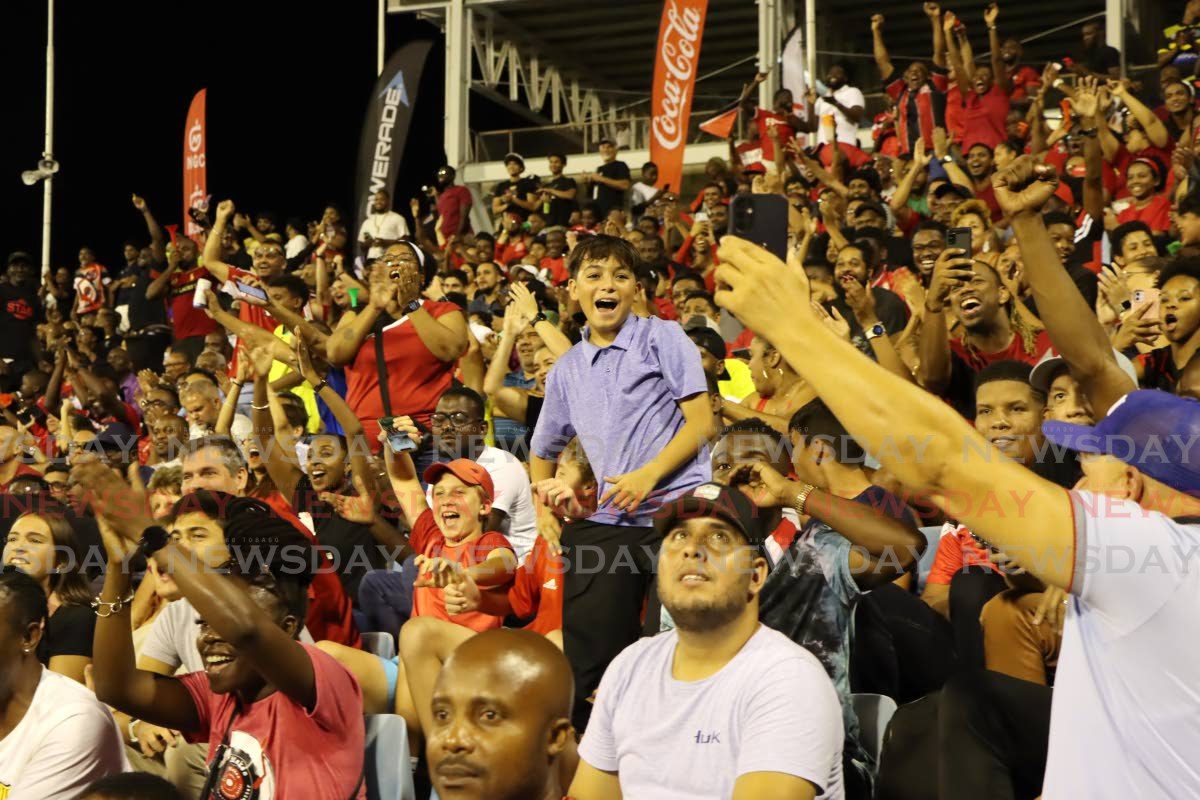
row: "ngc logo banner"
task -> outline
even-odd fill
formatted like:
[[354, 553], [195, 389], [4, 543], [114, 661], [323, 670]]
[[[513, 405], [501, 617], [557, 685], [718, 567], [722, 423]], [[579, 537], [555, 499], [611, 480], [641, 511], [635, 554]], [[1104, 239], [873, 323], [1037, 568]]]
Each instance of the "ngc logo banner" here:
[[660, 26], [651, 104], [650, 159], [659, 166], [658, 187], [678, 192], [680, 188], [684, 147], [686, 140], [708, 0], [665, 0]]
[[206, 138], [205, 121], [206, 89], [201, 89], [193, 98], [188, 111], [185, 127], [183, 162], [183, 191], [184, 231], [187, 236], [194, 237], [201, 234], [202, 230], [191, 218], [188, 212], [194, 208], [206, 210], [208, 199], [206, 175]]

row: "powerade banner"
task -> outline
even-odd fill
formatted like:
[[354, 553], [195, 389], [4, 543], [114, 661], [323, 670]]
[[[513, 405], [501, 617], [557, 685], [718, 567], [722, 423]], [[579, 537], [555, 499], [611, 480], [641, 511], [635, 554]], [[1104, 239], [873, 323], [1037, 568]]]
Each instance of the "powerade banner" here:
[[208, 203], [206, 172], [206, 89], [201, 89], [192, 99], [186, 118], [183, 147], [183, 218], [185, 236], [194, 237], [201, 235], [202, 230], [191, 218], [188, 212], [194, 208], [206, 211]]
[[684, 153], [708, 0], [665, 0], [661, 19], [651, 101], [650, 159], [659, 167], [658, 188], [668, 187], [677, 193], [680, 189]]
[[432, 43], [428, 41], [415, 41], [407, 44], [391, 56], [377, 81], [368, 102], [358, 156], [355, 186], [356, 190], [354, 227], [361, 225], [368, 216], [371, 197], [382, 188], [393, 195], [398, 176], [419, 82]]

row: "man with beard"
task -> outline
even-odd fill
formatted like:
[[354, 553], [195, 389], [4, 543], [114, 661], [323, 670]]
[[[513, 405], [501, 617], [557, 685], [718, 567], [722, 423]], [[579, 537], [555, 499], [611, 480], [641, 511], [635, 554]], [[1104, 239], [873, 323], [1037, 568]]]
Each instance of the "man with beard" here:
[[19, 384], [22, 374], [35, 366], [34, 345], [37, 327], [43, 320], [42, 304], [38, 296], [36, 275], [32, 257], [26, 253], [18, 251], [8, 257], [5, 279], [0, 285], [0, 357], [0, 385], [6, 393], [14, 391]]
[[931, 282], [936, 261], [941, 254], [947, 247], [945, 226], [934, 220], [924, 220], [918, 224], [912, 235], [911, 241], [913, 254], [913, 263], [916, 268], [917, 277], [923, 287], [928, 288]]
[[[920, 362], [917, 377], [918, 383], [932, 393], [942, 396], [967, 418], [972, 418], [974, 375], [989, 365], [997, 361], [1015, 360], [1034, 365], [1051, 346], [1046, 331], [1033, 332], [1020, 314], [1013, 312], [1014, 299], [994, 268], [984, 261], [970, 259], [963, 249], [946, 249], [937, 260], [925, 302], [925, 315], [919, 338]], [[963, 329], [959, 337], [951, 338], [945, 316], [948, 307]]]
[[571, 213], [578, 207], [576, 200], [578, 189], [576, 181], [562, 174], [567, 162], [567, 156], [559, 153], [552, 153], [547, 157], [551, 176], [543, 182], [538, 190], [542, 201], [541, 210], [546, 219], [547, 227], [567, 227]]
[[1036, 93], [1041, 81], [1038, 71], [1029, 66], [1020, 64], [1023, 51], [1019, 39], [1010, 36], [1001, 41], [997, 31], [996, 22], [999, 12], [998, 4], [993, 3], [985, 11], [985, 21], [988, 27], [989, 48], [992, 54], [992, 69], [996, 81], [1007, 94], [1011, 103], [1024, 100]]
[[[883, 39], [884, 15], [878, 13], [871, 16], [874, 56], [886, 94], [894, 101], [897, 111], [896, 131], [901, 153], [910, 153], [918, 140], [923, 139], [927, 148], [932, 148], [934, 128], [945, 127], [947, 79], [945, 71], [935, 67], [932, 71], [924, 62], [914, 62], [905, 69], [901, 77], [894, 77], [896, 71]], [[940, 31], [934, 24], [935, 48], [934, 62], [938, 63], [941, 53]]]
[[[828, 144], [832, 140], [857, 145], [858, 125], [863, 117], [865, 101], [861, 90], [849, 84], [847, 72], [843, 64], [833, 64], [829, 68], [825, 77], [825, 83], [829, 90], [827, 95], [809, 104], [807, 120], [800, 130], [810, 133], [817, 132], [819, 144]], [[833, 131], [819, 124], [820, 119], [831, 114], [835, 119], [836, 126]]]
[[775, 164], [775, 138], [770, 132], [778, 127], [777, 139], [782, 144], [794, 139], [797, 131], [804, 129], [806, 124], [795, 115], [793, 93], [784, 87], [774, 93], [770, 110], [757, 108], [755, 96], [759, 85], [767, 79], [767, 74], [759, 72], [750, 84], [746, 84], [737, 102], [746, 112], [753, 115], [753, 122], [758, 133], [762, 149], [761, 160], [763, 164], [771, 165]]
[[[185, 353], [191, 362], [203, 349], [205, 335], [218, 329], [218, 325], [200, 308], [194, 307], [193, 301], [197, 280], [210, 277], [208, 270], [197, 264], [198, 248], [196, 242], [187, 237], [179, 237], [166, 252], [166, 269], [157, 275], [146, 289], [147, 300], [154, 300], [167, 295], [170, 299], [170, 310], [173, 333], [172, 349]], [[220, 247], [219, 235], [216, 247]]]
[[877, 250], [873, 242], [860, 240], [840, 249], [833, 272], [836, 297], [825, 305], [830, 311], [835, 310], [849, 326], [849, 338], [865, 353], [880, 360], [880, 346], [890, 349], [892, 356], [886, 356], [879, 363], [891, 363], [890, 370], [900, 363], [895, 355], [894, 343], [907, 324], [909, 313], [904, 301], [892, 291], [872, 285], [879, 268]]
[[503, 282], [499, 267], [492, 261], [483, 261], [475, 268], [475, 293], [468, 306], [468, 313], [488, 312], [495, 316], [497, 311], [502, 309]]
[[406, 219], [391, 208], [391, 197], [387, 190], [381, 189], [373, 195], [368, 216], [361, 226], [359, 235], [360, 249], [364, 250], [367, 260], [379, 258], [387, 247], [401, 240], [409, 237], [409, 229]]
[[[706, 482], [662, 507], [654, 523], [663, 539], [658, 568], [658, 594], [677, 627], [671, 631], [635, 642], [613, 660], [600, 683], [590, 724], [580, 746], [581, 760], [569, 793], [575, 800], [678, 794], [710, 798], [746, 797], [843, 798], [841, 764], [842, 712], [834, 689], [816, 656], [759, 622], [759, 596], [769, 572], [764, 550], [766, 515], [738, 490]], [[778, 703], [779, 686], [787, 686], [790, 702]]]
[[473, 201], [470, 190], [463, 186], [455, 184], [456, 170], [451, 166], [447, 165], [438, 169], [435, 178], [437, 193], [436, 205], [439, 218], [441, 232], [448, 242], [455, 241], [471, 229], [469, 219], [470, 211]]
[[[558, 800], [564, 793], [560, 776], [572, 772], [562, 766], [575, 753], [570, 717], [573, 688], [570, 666], [562, 652], [545, 638], [529, 631], [499, 630], [481, 632], [455, 649], [438, 674], [432, 700], [434, 725], [427, 735], [426, 751], [431, 778], [440, 798], [459, 800]], [[500, 729], [490, 724], [490, 718], [477, 713], [479, 708], [494, 708], [505, 721]]]

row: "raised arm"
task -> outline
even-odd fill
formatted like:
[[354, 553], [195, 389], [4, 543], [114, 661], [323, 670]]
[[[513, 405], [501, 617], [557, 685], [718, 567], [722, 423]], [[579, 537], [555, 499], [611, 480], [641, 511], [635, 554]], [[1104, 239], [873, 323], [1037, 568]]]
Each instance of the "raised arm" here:
[[946, 159], [950, 154], [948, 137], [945, 128], [937, 127], [933, 130], [934, 155], [942, 165], [951, 183], [966, 189], [973, 195], [975, 194], [974, 184], [958, 163], [952, 158]]
[[[1003, 211], [1010, 216], [1022, 257], [1025, 273], [1047, 333], [1081, 385], [1098, 415], [1102, 415], [1120, 398], [1137, 387], [1117, 364], [1110, 341], [1099, 321], [1062, 265], [1040, 215], [1041, 208], [1058, 184], [1051, 169], [1036, 166], [1030, 157], [1022, 157], [993, 178], [997, 199]], [[1089, 145], [1095, 145], [1094, 140], [1084, 140]]]
[[941, 8], [937, 2], [925, 2], [923, 6], [924, 12], [930, 21], [933, 46], [932, 62], [940, 68], [946, 68], [946, 41], [944, 32], [940, 23]]
[[151, 238], [150, 247], [155, 260], [161, 262], [165, 256], [165, 240], [163, 230], [149, 209], [144, 199], [134, 193], [132, 197], [132, 202], [135, 209], [142, 214], [148, 232]]
[[[385, 440], [382, 445], [389, 479], [394, 493], [401, 507], [402, 513], [411, 529], [418, 519], [429, 507], [410, 455], [406, 452], [394, 453], [389, 443]], [[409, 417], [398, 417], [393, 419], [393, 429], [398, 433], [409, 436], [414, 442], [420, 442], [421, 436], [420, 432]], [[383, 439], [385, 434], [380, 434]]]
[[146, 299], [155, 300], [167, 293], [169, 287], [178, 269], [179, 261], [177, 249], [173, 246], [166, 248], [165, 260], [166, 265], [162, 272], [148, 285], [145, 293]]
[[1100, 127], [1107, 127], [1106, 120], [1099, 114], [1099, 98], [1096, 78], [1084, 76], [1077, 82], [1075, 94], [1069, 101], [1079, 121], [1079, 134], [1084, 140], [1085, 175], [1083, 186], [1083, 208], [1095, 222], [1102, 223], [1104, 219], [1105, 200], [1102, 176], [1103, 162], [1102, 148], [1098, 138]]
[[969, 254], [960, 249], [947, 249], [941, 253], [935, 263], [929, 289], [926, 296], [918, 346], [920, 356], [916, 382], [932, 394], [941, 394], [949, 385], [952, 370], [951, 351], [945, 314], [945, 307], [952, 291], [970, 279], [973, 274]]
[[947, 11], [943, 18], [942, 24], [947, 42], [948, 62], [949, 66], [954, 72], [956, 82], [964, 99], [973, 91], [971, 84], [972, 67], [967, 65], [965, 55], [961, 49], [962, 42], [954, 29], [958, 21], [953, 12]]
[[[131, 716], [169, 729], [193, 731], [199, 726], [199, 715], [189, 692], [177, 679], [138, 669], [132, 637], [131, 603], [123, 602], [120, 610], [97, 618], [93, 644], [93, 679], [97, 699]], [[113, 529], [105, 517], [98, 515], [97, 522], [107, 555], [107, 567], [99, 601], [112, 604], [132, 596], [131, 572], [128, 561], [137, 548], [124, 540]], [[74, 474], [80, 485], [89, 487], [96, 494], [101, 487], [91, 481], [91, 476], [102, 471], [112, 475], [111, 471], [97, 463], [76, 467]], [[102, 486], [116, 498], [129, 489], [113, 475], [116, 483], [104, 477]]]
[[203, 253], [204, 266], [217, 280], [219, 284], [224, 284], [229, 278], [233, 268], [228, 264], [221, 261], [221, 240], [224, 230], [235, 210], [233, 202], [227, 199], [220, 202], [218, 206], [215, 221], [206, 241]]
[[1001, 44], [996, 24], [999, 13], [998, 3], [994, 2], [985, 7], [984, 19], [988, 29], [988, 35], [991, 67], [994, 81], [1006, 95], [1012, 91], [1012, 84], [1005, 64], [1001, 56]]
[[1049, 585], [1069, 588], [1074, 554], [1072, 508], [1066, 492], [1015, 462], [1004, 458], [945, 402], [887, 372], [831, 331], [810, 312], [807, 278], [802, 269], [789, 269], [765, 249], [728, 235], [721, 246], [718, 278], [724, 286], [716, 294], [717, 302], [749, 327], [764, 334], [814, 389], [862, 447], [877, 456], [902, 485], [927, 492], [931, 500], [994, 545]]
[[1109, 80], [1107, 85], [1112, 96], [1121, 99], [1129, 109], [1130, 113], [1138, 120], [1152, 144], [1160, 148], [1167, 148], [1170, 144], [1170, 136], [1163, 122], [1129, 90], [1128, 79], [1122, 80]]
[[908, 169], [898, 185], [889, 203], [894, 214], [898, 215], [908, 210], [907, 204], [917, 177], [928, 170], [931, 159], [925, 148], [924, 139], [920, 137], [914, 146], [912, 160]]
[[883, 38], [883, 29], [885, 21], [884, 14], [876, 13], [871, 16], [871, 26], [873, 41], [873, 56], [880, 73], [881, 80], [886, 84], [893, 75], [895, 71]]

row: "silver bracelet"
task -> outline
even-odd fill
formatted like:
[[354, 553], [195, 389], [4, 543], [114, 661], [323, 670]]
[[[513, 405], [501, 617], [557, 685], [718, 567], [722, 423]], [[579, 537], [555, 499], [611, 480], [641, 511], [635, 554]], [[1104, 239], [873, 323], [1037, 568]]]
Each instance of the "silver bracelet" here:
[[120, 613], [126, 605], [131, 604], [134, 599], [135, 594], [132, 588], [127, 596], [114, 602], [101, 601], [100, 596], [91, 601], [91, 606], [99, 618], [105, 618]]

